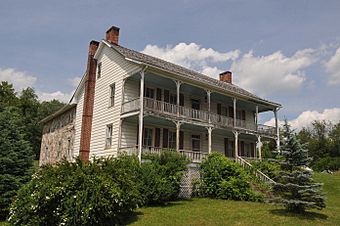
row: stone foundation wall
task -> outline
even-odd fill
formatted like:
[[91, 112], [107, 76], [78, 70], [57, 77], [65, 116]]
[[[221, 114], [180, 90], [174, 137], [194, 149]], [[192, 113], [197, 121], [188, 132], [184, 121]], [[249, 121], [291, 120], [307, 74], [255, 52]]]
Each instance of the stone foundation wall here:
[[43, 134], [42, 138], [40, 156], [39, 165], [49, 164], [53, 164], [59, 161], [64, 158], [70, 161], [73, 159], [72, 153], [73, 153], [74, 142], [75, 132], [75, 125], [76, 109], [75, 107], [66, 111], [54, 118], [45, 123], [43, 127]]

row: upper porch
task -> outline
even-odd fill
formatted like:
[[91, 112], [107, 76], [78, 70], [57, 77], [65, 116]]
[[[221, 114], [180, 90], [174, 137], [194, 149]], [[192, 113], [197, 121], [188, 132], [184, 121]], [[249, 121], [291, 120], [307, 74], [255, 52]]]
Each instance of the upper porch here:
[[272, 111], [277, 122], [277, 108], [258, 102], [243, 98], [230, 94], [226, 94], [219, 91], [213, 90], [208, 87], [202, 87], [192, 83], [168, 77], [162, 74], [151, 71], [143, 73], [143, 77], [139, 72], [124, 79], [122, 95], [121, 117], [124, 118], [135, 115], [142, 109], [144, 115], [154, 115], [172, 120], [204, 126], [231, 130], [234, 129], [241, 132], [264, 136], [272, 138], [277, 138], [278, 131], [277, 127], [274, 127], [260, 124], [258, 119], [260, 113], [265, 112]]

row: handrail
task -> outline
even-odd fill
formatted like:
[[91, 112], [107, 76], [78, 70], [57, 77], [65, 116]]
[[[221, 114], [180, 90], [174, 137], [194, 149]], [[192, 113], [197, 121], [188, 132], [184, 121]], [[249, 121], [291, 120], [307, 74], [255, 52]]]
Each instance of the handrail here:
[[246, 169], [252, 173], [258, 178], [262, 181], [268, 184], [275, 184], [276, 182], [259, 170], [255, 169], [251, 164], [242, 158], [238, 156], [235, 159], [235, 160], [239, 165], [245, 169]]

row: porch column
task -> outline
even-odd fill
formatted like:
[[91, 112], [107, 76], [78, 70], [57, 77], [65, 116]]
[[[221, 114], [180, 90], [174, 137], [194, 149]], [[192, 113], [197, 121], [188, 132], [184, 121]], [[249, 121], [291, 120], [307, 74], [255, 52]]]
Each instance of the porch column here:
[[255, 116], [255, 120], [256, 132], [258, 129], [258, 105], [256, 105], [256, 111]]
[[235, 137], [234, 142], [234, 148], [235, 148], [234, 152], [235, 160], [238, 156], [238, 140], [239, 132], [237, 131], [233, 131]]
[[139, 122], [139, 134], [138, 141], [138, 158], [141, 163], [142, 152], [143, 139], [142, 141], [143, 134], [143, 122], [144, 112], [143, 108], [144, 104], [144, 79], [145, 75], [144, 74], [144, 70], [140, 72], [141, 77], [140, 82], [140, 105]]
[[208, 120], [210, 124], [211, 122], [211, 114], [210, 116], [211, 112], [211, 98], [210, 100], [211, 96], [211, 92], [210, 90], [206, 90], [207, 96], [208, 110]]
[[178, 80], [176, 80], [175, 83], [176, 83], [177, 93], [177, 117], [179, 117], [180, 113], [179, 109], [180, 105], [180, 87], [182, 82]]
[[258, 150], [258, 157], [260, 161], [262, 158], [262, 153], [261, 146], [262, 148], [261, 136], [257, 136], [258, 142], [257, 140], [257, 145], [256, 146]]
[[122, 117], [119, 121], [119, 125], [118, 138], [118, 153], [121, 147], [121, 141], [122, 127], [123, 118]]
[[180, 130], [181, 122], [177, 121], [176, 124], [176, 151], [179, 152], [179, 148], [180, 134]]
[[208, 154], [211, 154], [212, 150], [212, 132], [213, 128], [211, 127], [207, 127], [208, 133]]
[[235, 121], [233, 123], [235, 128], [236, 126], [236, 106], [237, 102], [236, 98], [233, 98], [233, 117], [234, 115], [233, 119], [234, 117], [233, 121]]
[[279, 110], [277, 107], [274, 111], [275, 122], [276, 132], [277, 139], [276, 140], [277, 150], [279, 154], [280, 152], [280, 136], [279, 132], [278, 117], [278, 110]]

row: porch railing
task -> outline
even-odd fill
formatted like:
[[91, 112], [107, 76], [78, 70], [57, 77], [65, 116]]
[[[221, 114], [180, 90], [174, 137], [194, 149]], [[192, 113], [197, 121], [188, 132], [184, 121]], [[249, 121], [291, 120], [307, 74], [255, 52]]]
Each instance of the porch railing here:
[[[201, 152], [188, 150], [182, 150], [182, 149], [178, 151], [182, 155], [187, 157], [191, 162], [195, 163], [199, 163], [203, 161], [208, 155], [208, 153]], [[155, 147], [143, 147], [142, 149], [142, 153], [145, 154], [159, 154], [163, 151], [172, 151], [176, 152], [176, 150], [172, 149], [163, 148]], [[138, 146], [131, 146], [127, 147], [123, 147], [119, 149], [119, 154], [123, 154], [124, 153], [130, 155], [137, 155], [138, 153]]]
[[257, 129], [258, 132], [262, 134], [269, 135], [276, 135], [276, 128], [274, 127], [269, 126], [260, 124], [258, 124]]
[[[151, 98], [144, 97], [144, 107], [145, 111], [150, 111], [154, 113], [170, 115], [175, 117], [178, 116], [185, 119], [204, 122], [209, 122], [209, 112], [202, 110], [198, 110], [182, 106], [179, 107], [177, 112], [177, 105], [169, 103], [162, 101], [155, 100]], [[255, 123], [239, 119], [236, 119], [236, 127], [259, 132], [261, 134], [272, 136], [276, 136], [276, 128], [270, 126], [258, 124], [257, 127]], [[211, 123], [222, 126], [227, 127], [234, 127], [234, 119], [230, 117], [225, 116], [214, 113], [210, 113], [210, 119]], [[140, 103], [139, 98], [134, 98], [127, 101], [122, 104], [122, 113], [125, 113], [138, 110], [140, 109]]]

